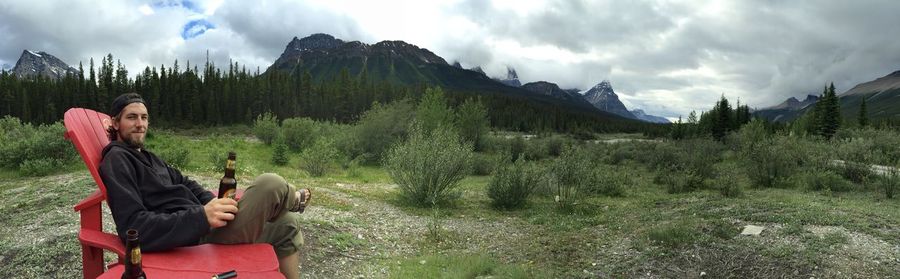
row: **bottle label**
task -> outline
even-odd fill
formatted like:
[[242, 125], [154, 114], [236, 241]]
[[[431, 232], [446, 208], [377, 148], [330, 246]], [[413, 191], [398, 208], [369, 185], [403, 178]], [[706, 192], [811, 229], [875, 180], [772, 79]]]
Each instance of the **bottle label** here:
[[231, 160], [228, 160], [226, 164], [226, 168], [229, 169], [234, 169], [235, 167], [235, 161]]
[[139, 264], [141, 261], [141, 252], [139, 247], [136, 247], [131, 250], [131, 263], [134, 264]]
[[228, 190], [224, 193], [223, 198], [229, 198], [234, 199], [235, 197], [235, 189], [232, 189]]

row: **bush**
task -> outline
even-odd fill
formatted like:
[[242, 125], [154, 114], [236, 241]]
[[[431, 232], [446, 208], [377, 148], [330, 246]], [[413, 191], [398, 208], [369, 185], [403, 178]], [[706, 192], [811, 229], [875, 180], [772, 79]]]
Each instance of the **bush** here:
[[472, 143], [476, 151], [482, 151], [484, 148], [484, 139], [487, 133], [490, 129], [490, 121], [488, 117], [487, 110], [480, 100], [468, 99], [457, 108], [456, 118], [456, 122], [458, 126], [461, 137], [465, 142]]
[[477, 175], [484, 176], [494, 174], [495, 168], [500, 164], [508, 163], [508, 159], [506, 158], [494, 156], [488, 154], [480, 153], [474, 153], [472, 163], [472, 175]]
[[220, 151], [221, 150], [210, 150], [207, 156], [208, 162], [212, 167], [213, 171], [220, 172], [224, 172], [228, 154]]
[[309, 118], [290, 118], [282, 121], [281, 132], [283, 136], [284, 143], [293, 151], [300, 151], [313, 144], [320, 134], [320, 130], [317, 123], [313, 120]]
[[505, 151], [509, 154], [513, 154], [510, 158], [512, 162], [518, 159], [518, 157], [526, 152], [526, 144], [524, 138], [520, 136], [516, 135], [511, 139], [507, 140], [507, 145]]
[[0, 136], [0, 167], [15, 169], [19, 168], [23, 162], [31, 160], [37, 160], [51, 158], [59, 161], [59, 166], [74, 161], [77, 156], [75, 148], [63, 136], [65, 129], [63, 125], [59, 122], [48, 125], [33, 126], [30, 124], [22, 123], [16, 118], [8, 116], [0, 119], [0, 128], [5, 129]]
[[900, 190], [900, 174], [896, 171], [890, 171], [883, 176], [879, 177], [875, 182], [876, 189], [880, 189], [884, 193], [886, 198], [893, 199], [897, 191]]
[[407, 136], [409, 127], [412, 122], [413, 118], [414, 107], [406, 100], [401, 100], [386, 105], [374, 104], [372, 108], [361, 116], [360, 120], [357, 125], [353, 127], [353, 132], [345, 136], [343, 143], [349, 143], [349, 147], [347, 144], [342, 144], [346, 148], [346, 154], [352, 158], [362, 158], [364, 163], [376, 163], [383, 158], [385, 152], [394, 144], [401, 141]]
[[669, 170], [665, 170], [659, 172], [655, 178], [655, 183], [664, 184], [668, 193], [672, 194], [679, 193], [687, 193], [704, 187], [704, 178], [690, 172], [684, 172]]
[[730, 164], [718, 167], [717, 170], [717, 177], [712, 182], [713, 188], [717, 189], [722, 196], [732, 198], [742, 196], [743, 192], [740, 184], [738, 180], [738, 170]]
[[871, 166], [865, 163], [861, 163], [855, 162], [845, 161], [842, 167], [839, 168], [840, 174], [845, 178], [853, 182], [858, 183], [864, 183], [868, 179], [871, 174]]
[[59, 170], [59, 168], [63, 166], [63, 162], [61, 160], [53, 158], [43, 158], [41, 159], [29, 159], [23, 162], [19, 166], [19, 170], [23, 175], [30, 176], [43, 176], [54, 172]]
[[841, 192], [853, 189], [851, 183], [832, 171], [824, 170], [810, 170], [797, 175], [793, 178], [796, 184], [807, 189], [815, 191], [830, 191]]
[[289, 159], [287, 155], [287, 151], [288, 147], [284, 142], [280, 140], [276, 140], [276, 142], [274, 143], [272, 159], [272, 163], [279, 166], [283, 166], [289, 164]]
[[792, 139], [785, 137], [776, 137], [778, 138], [764, 140], [757, 145], [747, 146], [742, 149], [741, 154], [747, 174], [754, 186], [761, 187], [774, 187], [782, 184], [784, 180], [795, 172], [800, 166], [800, 162], [804, 160], [794, 155], [797, 150], [792, 150]]
[[539, 177], [532, 167], [527, 166], [524, 158], [521, 157], [513, 163], [506, 163], [502, 166], [498, 168], [497, 173], [492, 179], [488, 186], [487, 191], [488, 196], [492, 201], [492, 207], [504, 209], [512, 209], [519, 208], [525, 205], [528, 198], [532, 193], [539, 181]]
[[270, 145], [273, 141], [277, 137], [279, 132], [278, 121], [274, 114], [270, 112], [266, 112], [266, 113], [259, 115], [256, 119], [254, 123], [253, 128], [254, 135], [267, 145]]
[[696, 239], [698, 232], [696, 225], [686, 222], [679, 222], [656, 226], [648, 232], [648, 238], [652, 241], [659, 243], [671, 248], [683, 247], [692, 244]]
[[525, 146], [525, 150], [524, 155], [527, 160], [537, 161], [548, 157], [548, 153], [547, 146], [542, 139], [533, 138], [524, 142]]
[[576, 147], [565, 148], [561, 156], [554, 160], [549, 169], [548, 176], [548, 182], [556, 193], [554, 198], [557, 203], [558, 208], [565, 210], [571, 210], [573, 206], [577, 205], [581, 197], [581, 192], [585, 191], [591, 179], [589, 177], [591, 172], [589, 159], [586, 154]]
[[611, 166], [597, 166], [593, 167], [591, 172], [587, 174], [589, 179], [585, 186], [585, 192], [593, 194], [598, 194], [608, 196], [623, 196], [625, 192], [626, 186], [631, 184], [630, 180], [627, 176], [629, 170], [620, 169], [615, 166]]
[[[189, 164], [191, 157], [190, 155], [191, 151], [185, 147], [180, 145], [175, 145], [173, 146], [169, 146], [165, 148], [161, 148], [157, 155], [167, 163], [171, 166], [179, 169], [183, 169]], [[224, 162], [222, 165], [224, 166]]]
[[414, 125], [410, 137], [406, 142], [395, 144], [386, 155], [384, 164], [393, 180], [399, 185], [401, 197], [418, 206], [430, 207], [451, 202], [459, 196], [455, 190], [458, 186], [460, 181], [469, 171], [470, 164], [473, 154], [471, 144], [460, 143], [457, 133], [443, 129], [436, 130], [432, 133], [425, 133], [418, 125]]
[[552, 135], [545, 140], [547, 153], [549, 156], [556, 157], [560, 156], [564, 148], [567, 144], [567, 140], [563, 136], [557, 135]]
[[306, 170], [312, 177], [319, 177], [325, 174], [331, 167], [334, 162], [339, 159], [340, 154], [334, 145], [331, 139], [324, 137], [318, 140], [310, 147], [305, 149], [301, 154], [301, 169]]

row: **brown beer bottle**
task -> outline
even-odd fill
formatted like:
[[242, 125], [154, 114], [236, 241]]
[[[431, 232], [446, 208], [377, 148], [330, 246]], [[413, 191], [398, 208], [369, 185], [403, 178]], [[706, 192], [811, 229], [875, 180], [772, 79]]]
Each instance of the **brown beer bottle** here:
[[129, 229], [126, 234], [125, 267], [121, 278], [126, 279], [145, 279], [147, 278], [142, 268], [141, 252], [138, 231], [133, 229]]
[[237, 185], [235, 177], [235, 163], [236, 155], [233, 151], [228, 153], [228, 157], [225, 169], [225, 174], [220, 181], [219, 189], [218, 194], [218, 198], [223, 198], [227, 197], [233, 199], [235, 198], [235, 193]]

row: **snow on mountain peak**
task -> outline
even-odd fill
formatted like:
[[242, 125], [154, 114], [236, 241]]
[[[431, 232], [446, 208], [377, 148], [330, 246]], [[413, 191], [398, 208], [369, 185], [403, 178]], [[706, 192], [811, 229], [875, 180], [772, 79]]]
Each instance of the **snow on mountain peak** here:
[[37, 57], [42, 57], [41, 55], [37, 53], [30, 50], [26, 50], [28, 53]]

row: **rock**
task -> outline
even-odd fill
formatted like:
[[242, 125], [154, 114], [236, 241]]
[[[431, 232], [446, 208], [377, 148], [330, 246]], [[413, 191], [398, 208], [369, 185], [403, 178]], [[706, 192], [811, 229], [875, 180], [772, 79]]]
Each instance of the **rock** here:
[[762, 232], [765, 227], [752, 225], [746, 225], [741, 233], [741, 235], [750, 235], [757, 236]]

